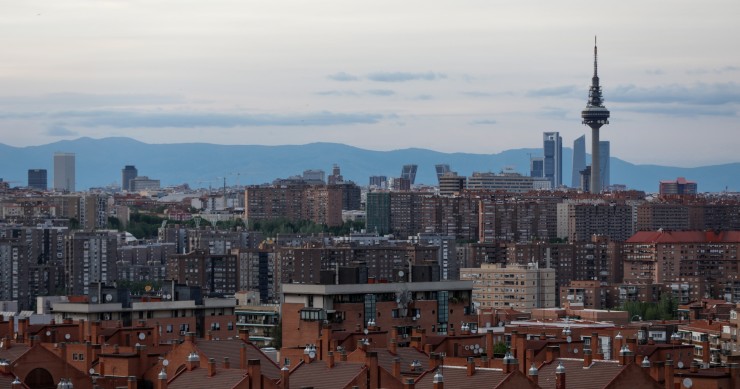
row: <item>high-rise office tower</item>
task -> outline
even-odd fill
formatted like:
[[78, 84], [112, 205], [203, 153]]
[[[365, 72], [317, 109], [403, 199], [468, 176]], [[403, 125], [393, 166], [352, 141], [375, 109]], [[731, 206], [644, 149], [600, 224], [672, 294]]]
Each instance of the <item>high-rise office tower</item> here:
[[48, 186], [47, 181], [47, 169], [28, 169], [28, 187], [34, 189], [46, 191]]
[[60, 191], [75, 192], [75, 153], [68, 153], [58, 152], [54, 154], [54, 189]]
[[600, 167], [601, 187], [602, 189], [606, 188], [610, 186], [610, 141], [600, 141], [599, 146]]
[[126, 165], [122, 171], [122, 182], [121, 189], [127, 191], [131, 191], [131, 185], [130, 181], [138, 177], [138, 171], [134, 165]]
[[603, 103], [602, 89], [599, 83], [599, 79], [597, 70], [597, 48], [595, 40], [594, 53], [594, 73], [592, 79], [592, 83], [589, 92], [589, 97], [586, 108], [582, 111], [581, 115], [583, 120], [582, 123], [590, 127], [592, 131], [592, 141], [591, 145], [592, 155], [591, 183], [590, 188], [591, 193], [601, 193], [601, 179], [600, 175], [601, 171], [600, 165], [601, 159], [600, 154], [599, 131], [602, 126], [609, 123], [610, 112], [605, 107]]
[[435, 167], [437, 178], [439, 183], [441, 177], [445, 175], [447, 173], [451, 172], [449, 164], [436, 164]]
[[408, 179], [410, 185], [414, 185], [418, 166], [414, 164], [410, 164], [408, 165], [404, 165], [402, 169], [401, 178], [404, 179]]
[[539, 178], [544, 177], [544, 157], [530, 157], [530, 177], [535, 177]]
[[580, 184], [580, 172], [586, 168], [585, 134], [575, 140], [573, 146], [573, 154], [572, 173], [571, 188], [577, 188], [582, 189], [582, 186]]
[[544, 161], [544, 177], [550, 180], [552, 189], [562, 186], [562, 138], [560, 137], [558, 132], [543, 132], [543, 139]]

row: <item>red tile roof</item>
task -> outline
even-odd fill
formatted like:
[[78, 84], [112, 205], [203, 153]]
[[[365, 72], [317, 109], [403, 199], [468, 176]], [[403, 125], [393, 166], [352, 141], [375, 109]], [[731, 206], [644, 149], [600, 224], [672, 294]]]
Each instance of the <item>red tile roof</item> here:
[[208, 357], [216, 360], [217, 365], [222, 365], [224, 357], [228, 357], [232, 368], [237, 368], [240, 366], [241, 352], [242, 345], [246, 344], [247, 350], [247, 359], [260, 359], [260, 368], [263, 375], [273, 380], [280, 380], [280, 369], [278, 365], [258, 348], [251, 343], [247, 343], [240, 339], [231, 339], [229, 340], [198, 340], [195, 346], [200, 351]]
[[378, 356], [378, 364], [390, 373], [393, 373], [393, 362], [396, 357], [400, 358], [400, 370], [402, 374], [406, 374], [411, 373], [410, 363], [417, 359], [425, 366], [428, 362], [428, 356], [424, 353], [413, 347], [398, 347], [396, 354], [391, 353], [388, 349], [373, 349], [370, 351], [376, 351]]
[[584, 363], [582, 359], [568, 359], [562, 358], [546, 364], [539, 368], [539, 375], [538, 384], [544, 389], [555, 389], [556, 377], [555, 370], [561, 361], [565, 368], [566, 380], [566, 387], [569, 389], [591, 389], [604, 388], [625, 369], [625, 366], [621, 366], [615, 361], [608, 361], [594, 360], [592, 365], [587, 369], [583, 368]]
[[626, 243], [740, 243], [740, 231], [722, 231], [718, 233], [710, 231], [639, 231], [627, 240]]
[[209, 388], [228, 389], [233, 388], [242, 381], [248, 378], [245, 370], [235, 369], [215, 369], [216, 374], [212, 377], [208, 377], [208, 367], [200, 367], [190, 371], [184, 370], [168, 382], [168, 389], [200, 389]]
[[341, 362], [336, 362], [333, 368], [329, 368], [326, 362], [317, 361], [309, 364], [301, 363], [291, 371], [289, 380], [290, 388], [312, 387], [315, 389], [335, 389], [344, 387], [365, 370], [365, 366], [363, 363]]
[[[481, 368], [476, 368], [475, 373], [471, 376], [467, 376], [467, 367], [449, 366], [444, 366], [441, 370], [445, 383], [445, 387], [478, 388], [482, 389], [489, 388], [495, 388], [504, 381], [507, 376], [501, 369]], [[437, 370], [429, 370], [417, 380], [415, 387], [417, 389], [433, 389], [433, 378]]]
[[6, 350], [4, 349], [0, 349], [0, 359], [5, 359], [12, 363], [16, 359], [29, 350], [31, 348], [25, 344], [19, 344], [12, 342], [10, 348]]

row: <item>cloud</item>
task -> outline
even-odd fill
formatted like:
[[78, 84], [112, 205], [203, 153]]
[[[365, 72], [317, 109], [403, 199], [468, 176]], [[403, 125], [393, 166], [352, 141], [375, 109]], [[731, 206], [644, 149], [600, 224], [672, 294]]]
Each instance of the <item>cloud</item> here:
[[37, 106], [41, 105], [68, 106], [125, 106], [138, 105], [161, 104], [175, 104], [184, 102], [185, 100], [182, 96], [174, 95], [144, 94], [93, 94], [66, 92], [33, 96], [0, 96], [0, 105], [28, 105]]
[[497, 121], [492, 119], [483, 119], [481, 120], [476, 120], [469, 122], [469, 124], [474, 125], [492, 125], [497, 124]]
[[47, 128], [46, 135], [53, 136], [63, 137], [72, 136], [76, 136], [80, 134], [75, 131], [70, 130], [67, 128], [59, 124], [55, 124]]
[[690, 69], [686, 71], [686, 74], [695, 75], [701, 75], [711, 73], [717, 74], [721, 74], [729, 72], [735, 72], [740, 71], [740, 67], [731, 65], [726, 66], [719, 68], [715, 68], [711, 69], [703, 68]]
[[366, 75], [368, 80], [379, 82], [403, 82], [420, 80], [427, 81], [433, 81], [447, 78], [446, 74], [432, 72], [420, 73], [398, 72], [377, 72]]
[[531, 97], [541, 97], [564, 96], [574, 96], [575, 98], [577, 92], [581, 96], [583, 93], [583, 89], [574, 85], [568, 85], [564, 86], [550, 87], [547, 88], [537, 89], [526, 92], [526, 96]]
[[571, 115], [573, 114], [572, 109], [567, 109], [556, 107], [543, 107], [538, 113], [538, 115], [544, 117], [553, 119], [564, 120], [571, 120]]
[[328, 76], [326, 76], [330, 79], [336, 81], [345, 82], [352, 81], [356, 81], [360, 80], [360, 78], [354, 75], [344, 72], [339, 72]]
[[371, 95], [382, 96], [388, 96], [395, 95], [395, 92], [391, 90], [381, 89], [375, 89], [371, 90], [367, 90], [366, 93]]
[[678, 104], [672, 104], [670, 105], [662, 104], [660, 105], [644, 105], [620, 107], [620, 111], [626, 111], [640, 113], [665, 115], [677, 117], [711, 116], [730, 117], [738, 116], [737, 110], [727, 107], [703, 106], [690, 106]]
[[461, 92], [461, 94], [470, 97], [477, 97], [475, 98], [482, 97], [490, 97], [495, 96], [491, 93], [478, 91], [463, 91], [465, 92]]
[[662, 69], [657, 68], [655, 69], [647, 69], [645, 72], [650, 75], [664, 75], [667, 73]]
[[700, 83], [688, 86], [675, 84], [663, 86], [651, 87], [640, 87], [633, 85], [622, 85], [604, 93], [608, 101], [632, 103], [674, 103], [704, 105], [716, 105], [736, 103], [740, 100], [740, 85], [731, 82], [727, 83], [706, 84]]
[[313, 113], [288, 115], [270, 114], [241, 115], [213, 113], [196, 114], [186, 113], [121, 113], [113, 112], [103, 115], [95, 114], [83, 120], [80, 124], [93, 127], [106, 126], [121, 128], [161, 128], [165, 127], [186, 128], [209, 127], [250, 127], [273, 126], [324, 126], [358, 124], [374, 124], [382, 120], [382, 115], [363, 113], [335, 113], [324, 111]]
[[357, 93], [353, 91], [349, 90], [344, 91], [336, 90], [327, 90], [329, 91], [324, 91], [316, 92], [317, 95], [328, 96], [357, 96]]
[[433, 100], [434, 98], [434, 96], [427, 94], [423, 94], [415, 97], [414, 100], [420, 100], [424, 101], [429, 100]]

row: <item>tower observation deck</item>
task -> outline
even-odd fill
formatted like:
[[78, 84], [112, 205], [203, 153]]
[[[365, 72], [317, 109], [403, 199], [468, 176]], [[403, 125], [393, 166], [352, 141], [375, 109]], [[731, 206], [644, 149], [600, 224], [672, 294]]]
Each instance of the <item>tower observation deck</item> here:
[[591, 153], [592, 157], [590, 188], [591, 193], [600, 193], [602, 189], [601, 186], [601, 178], [599, 144], [599, 131], [602, 126], [609, 123], [610, 112], [605, 107], [603, 101], [602, 90], [599, 81], [598, 73], [597, 52], [596, 38], [595, 37], [594, 56], [594, 73], [592, 79], [592, 83], [589, 90], [589, 97], [586, 108], [581, 113], [582, 123], [590, 127], [592, 131]]

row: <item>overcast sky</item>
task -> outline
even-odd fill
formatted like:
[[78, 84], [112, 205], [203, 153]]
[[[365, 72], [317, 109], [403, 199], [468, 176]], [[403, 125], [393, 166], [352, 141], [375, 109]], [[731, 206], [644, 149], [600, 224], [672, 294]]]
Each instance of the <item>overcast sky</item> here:
[[542, 131], [560, 131], [566, 147], [589, 129], [580, 123], [593, 69], [593, 36], [599, 35], [599, 73], [612, 123], [602, 129], [601, 140], [611, 140], [612, 155], [632, 162], [686, 166], [739, 162], [740, 54], [740, 1], [409, 1], [244, 1], [198, 1], [27, 0], [4, 2], [0, 17], [0, 142], [16, 146], [36, 145], [86, 136], [95, 138], [125, 136], [151, 143], [203, 142], [225, 144], [300, 144], [320, 141], [344, 143], [380, 151], [417, 146], [447, 152], [493, 153], [512, 148], [541, 147]]

